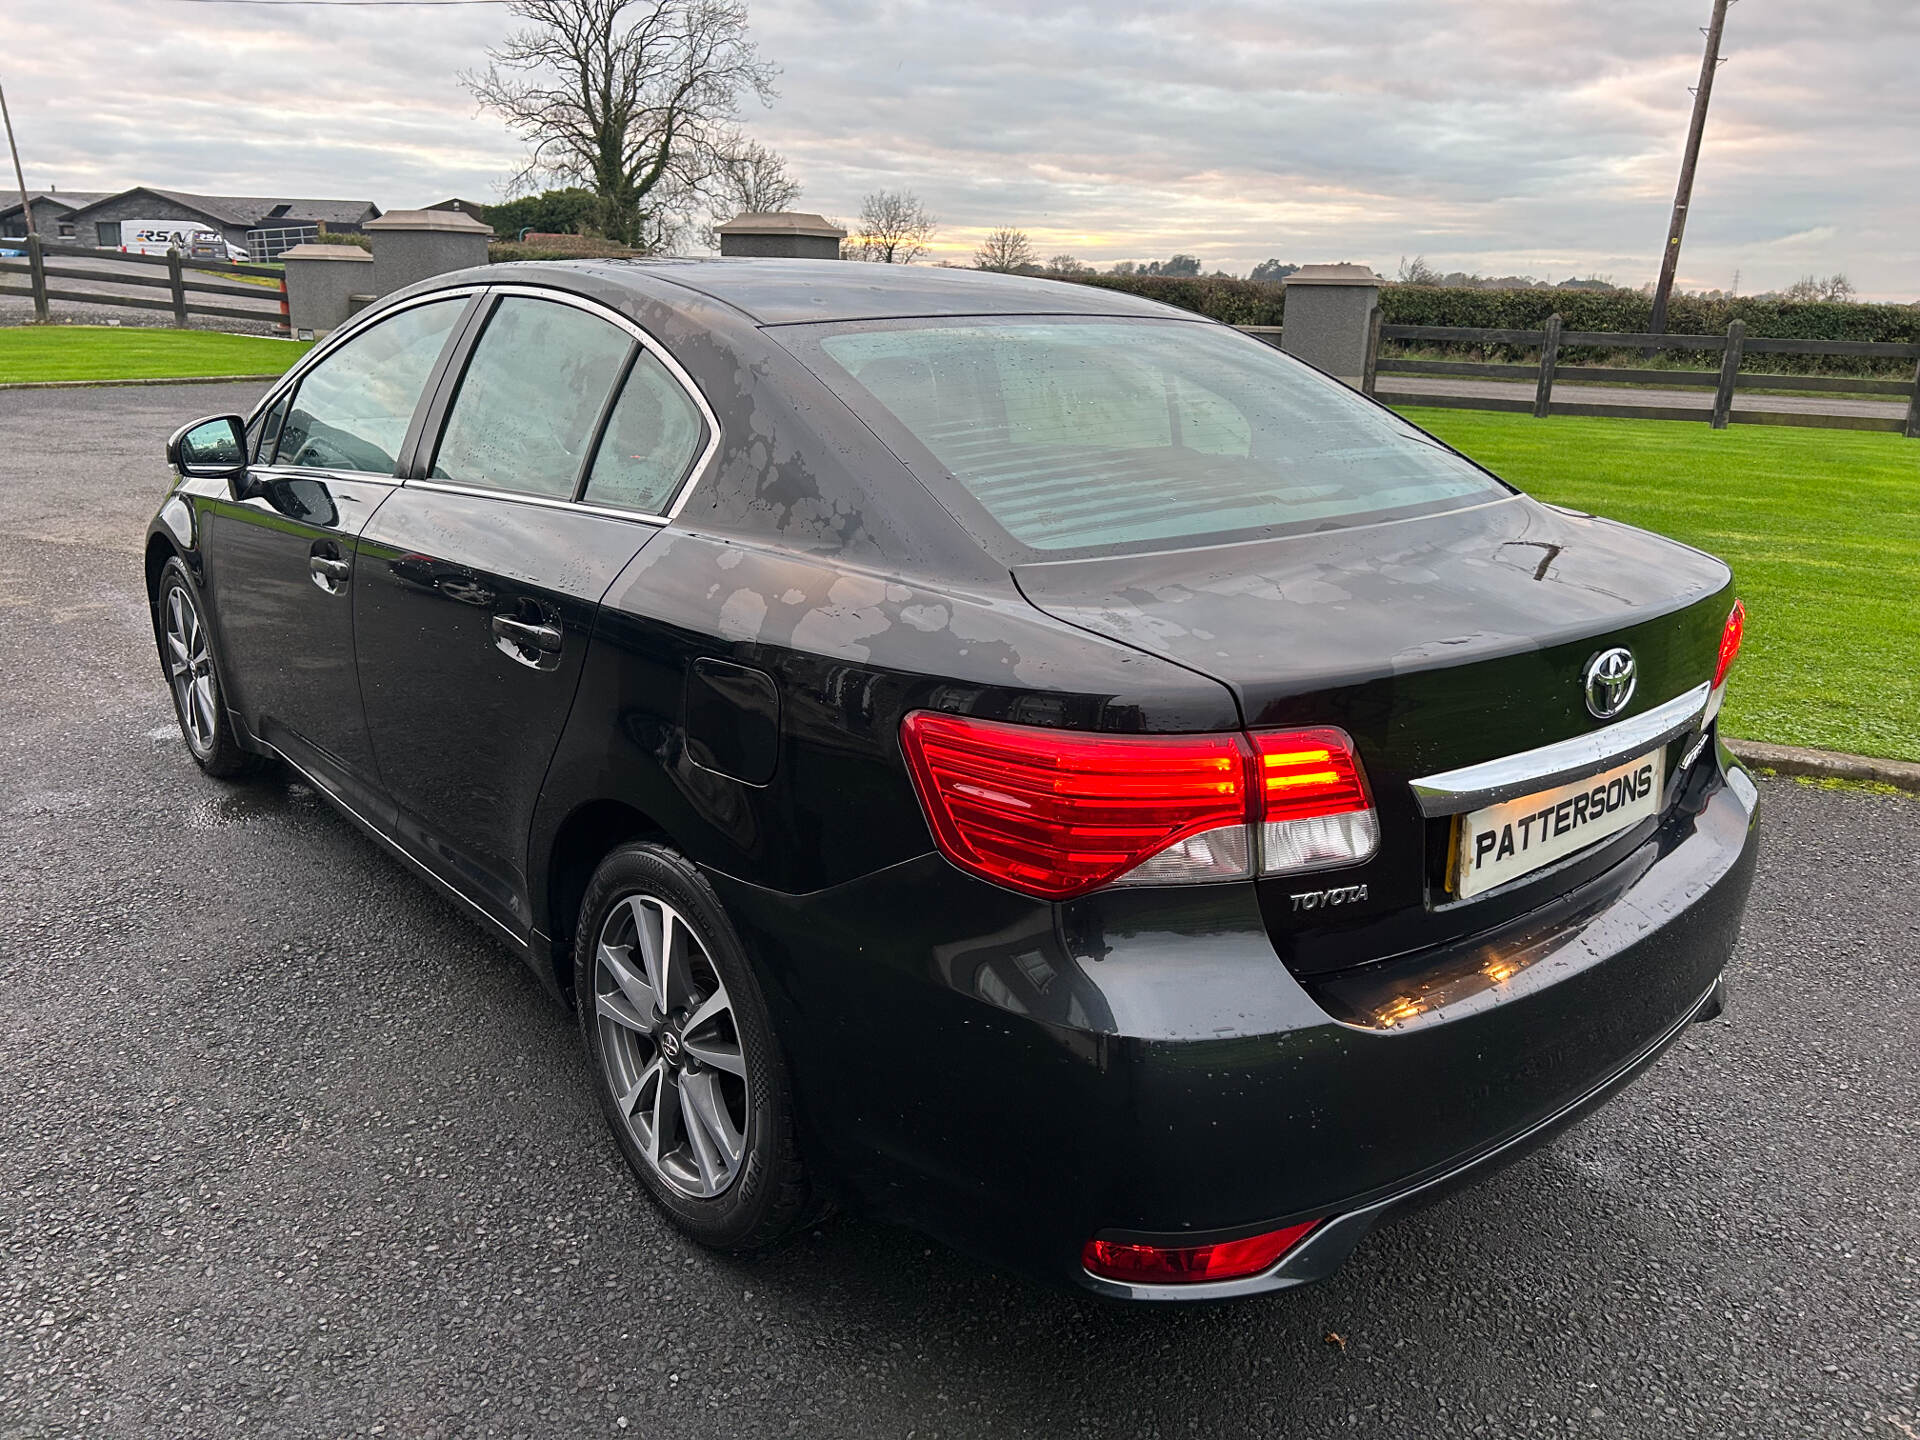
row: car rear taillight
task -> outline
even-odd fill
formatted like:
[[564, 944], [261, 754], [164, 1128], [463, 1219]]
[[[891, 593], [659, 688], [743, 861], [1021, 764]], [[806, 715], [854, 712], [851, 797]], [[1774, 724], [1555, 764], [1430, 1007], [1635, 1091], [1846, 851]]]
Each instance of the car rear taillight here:
[[1264, 873], [1324, 868], [1366, 859], [1378, 844], [1378, 829], [1357, 758], [1345, 733], [1330, 728], [1281, 733], [1142, 736], [1087, 734], [919, 711], [905, 717], [902, 745], [923, 810], [940, 851], [965, 871], [1024, 893], [1059, 901], [1113, 884], [1170, 884], [1247, 879], [1253, 872], [1255, 839], [1264, 845]]
[[941, 850], [963, 869], [1033, 895], [1060, 900], [1114, 882], [1139, 867], [1153, 867], [1152, 880], [1244, 878], [1249, 873], [1247, 757], [1239, 735], [1149, 736], [1092, 735], [923, 712], [909, 714], [902, 726], [904, 748], [922, 804]]
[[1719, 690], [1725, 682], [1727, 675], [1739, 652], [1743, 641], [1746, 614], [1743, 602], [1737, 598], [1723, 628], [1712, 686], [1713, 690]]
[[1319, 1221], [1309, 1221], [1274, 1231], [1228, 1242], [1180, 1247], [1167, 1247], [1092, 1239], [1082, 1249], [1082, 1264], [1088, 1272], [1101, 1278], [1143, 1284], [1194, 1283], [1242, 1278], [1264, 1272], [1295, 1247], [1315, 1228]]
[[1299, 731], [1255, 733], [1252, 737], [1257, 756], [1258, 793], [1263, 815], [1263, 873], [1297, 872], [1357, 863], [1370, 857], [1378, 847], [1379, 831], [1358, 759], [1347, 736], [1335, 728], [1319, 728]]

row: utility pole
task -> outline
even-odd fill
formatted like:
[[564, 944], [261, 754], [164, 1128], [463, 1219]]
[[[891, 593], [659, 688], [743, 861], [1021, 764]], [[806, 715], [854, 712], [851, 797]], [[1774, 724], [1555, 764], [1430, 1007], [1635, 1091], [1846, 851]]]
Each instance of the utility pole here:
[[1695, 90], [1694, 106], [1652, 310], [1650, 333], [1665, 334], [1669, 299], [1675, 277], [1708, 110], [1715, 73], [1721, 60], [1720, 46], [1730, 0], [1714, 0], [1712, 16], [1705, 32], [1707, 37], [1699, 83]]
[[4, 122], [19, 190], [21, 196], [26, 233], [30, 235], [35, 233], [30, 204], [10, 119], [6, 106], [3, 88], [0, 88], [0, 119]]

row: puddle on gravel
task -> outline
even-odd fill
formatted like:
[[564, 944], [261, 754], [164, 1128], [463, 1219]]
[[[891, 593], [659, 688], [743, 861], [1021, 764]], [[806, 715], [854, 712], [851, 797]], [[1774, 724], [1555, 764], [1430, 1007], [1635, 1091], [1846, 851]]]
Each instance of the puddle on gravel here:
[[317, 812], [320, 807], [319, 799], [310, 787], [300, 782], [286, 782], [279, 784], [259, 784], [205, 795], [190, 805], [185, 816], [186, 824], [193, 829], [214, 829], [237, 825], [243, 827], [259, 821]]

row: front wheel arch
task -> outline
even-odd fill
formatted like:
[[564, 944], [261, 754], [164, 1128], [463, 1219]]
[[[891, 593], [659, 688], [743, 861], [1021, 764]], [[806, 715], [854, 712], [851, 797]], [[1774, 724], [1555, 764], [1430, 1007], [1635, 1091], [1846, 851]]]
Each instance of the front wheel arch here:
[[[204, 596], [189, 560], [169, 550], [158, 559], [150, 602], [157, 654], [164, 676], [169, 674], [169, 645], [184, 654], [184, 648], [170, 639], [161, 601], [177, 590], [183, 601], [181, 613], [192, 622], [195, 643], [201, 647], [194, 672], [205, 679], [189, 682], [193, 689], [205, 684], [206, 736], [199, 729], [190, 734], [187, 703], [178, 679], [170, 675], [166, 684], [183, 736], [196, 763], [206, 773], [220, 779], [243, 779], [259, 772], [266, 761], [241, 735], [227, 700], [228, 691], [210, 616], [205, 609]], [[150, 546], [147, 562], [152, 565], [155, 557]]]
[[156, 640], [159, 632], [158, 602], [161, 577], [169, 560], [179, 557], [184, 565], [188, 562], [175, 543], [164, 535], [157, 533], [149, 536], [146, 546], [144, 560], [144, 574], [150, 613], [154, 620]]

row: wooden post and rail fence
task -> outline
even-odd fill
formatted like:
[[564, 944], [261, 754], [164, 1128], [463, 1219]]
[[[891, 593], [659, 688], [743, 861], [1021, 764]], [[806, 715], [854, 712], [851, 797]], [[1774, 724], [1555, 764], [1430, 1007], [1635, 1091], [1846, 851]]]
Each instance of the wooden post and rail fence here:
[[[1483, 409], [1534, 415], [1579, 415], [1670, 420], [1705, 420], [1716, 430], [1732, 424], [1766, 424], [1890, 432], [1920, 439], [1920, 343], [1836, 341], [1748, 336], [1744, 322], [1733, 320], [1723, 336], [1568, 331], [1557, 314], [1536, 330], [1380, 324], [1374, 310], [1362, 390], [1375, 395], [1377, 375], [1534, 382], [1533, 397], [1423, 393], [1396, 387], [1380, 397], [1396, 405]], [[1907, 399], [1906, 417], [1767, 409], [1761, 397], [1736, 407], [1739, 391], [1755, 389]], [[1742, 367], [1749, 356], [1820, 356], [1914, 362], [1912, 378], [1900, 379], [1749, 371]], [[1574, 348], [1707, 353], [1721, 357], [1717, 371], [1562, 364], [1562, 353]], [[1633, 403], [1632, 392], [1623, 390], [1619, 402], [1555, 400], [1555, 386], [1565, 383], [1627, 385], [1712, 391], [1711, 403], [1701, 408]], [[1538, 350], [1534, 364], [1382, 356], [1381, 341], [1420, 346], [1509, 346]]]
[[[35, 234], [24, 238], [25, 258], [0, 257], [0, 296], [31, 298], [37, 322], [51, 320], [50, 301], [169, 312], [173, 326], [185, 328], [193, 316], [243, 320], [266, 324], [281, 336], [290, 333], [285, 273], [283, 268], [181, 256], [177, 251], [162, 255], [146, 255], [47, 245]], [[72, 281], [166, 291], [165, 297], [75, 289]], [[205, 275], [248, 276], [275, 280], [275, 287], [213, 282]], [[208, 296], [260, 302], [250, 306], [207, 302]], [[10, 280], [13, 276], [25, 276], [25, 284]], [[148, 268], [160, 273], [139, 273]]]

